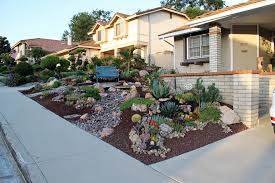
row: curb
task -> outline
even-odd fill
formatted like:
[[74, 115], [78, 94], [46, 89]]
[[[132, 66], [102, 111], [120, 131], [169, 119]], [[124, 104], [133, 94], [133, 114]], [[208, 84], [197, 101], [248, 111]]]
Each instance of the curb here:
[[[35, 171], [35, 174], [30, 171], [29, 165], [33, 165], [35, 166], [36, 164], [32, 158], [27, 151], [26, 151], [24, 146], [14, 132], [12, 128], [1, 112], [0, 113], [0, 120], [2, 116], [4, 121], [0, 121], [0, 131], [7, 146], [9, 151], [10, 151], [12, 156], [16, 163], [17, 164], [19, 173], [21, 173], [22, 177], [22, 178], [26, 183], [30, 183], [37, 182], [38, 179], [40, 183], [45, 183], [49, 182], [47, 181], [38, 167], [34, 167], [39, 171]], [[37, 177], [35, 181], [31, 179], [35, 175], [35, 177]], [[24, 160], [28, 160], [27, 162]]]
[[20, 154], [16, 152], [14, 148], [13, 147], [12, 143], [9, 141], [7, 136], [8, 136], [6, 132], [5, 133], [5, 128], [2, 126], [4, 126], [0, 121], [0, 132], [3, 137], [5, 145], [6, 144], [8, 148], [8, 149], [10, 152], [12, 156], [16, 163], [22, 178], [26, 183], [32, 183], [32, 181], [30, 180], [28, 171], [24, 168], [24, 163], [23, 165], [21, 158], [22, 160], [22, 157], [20, 158]]

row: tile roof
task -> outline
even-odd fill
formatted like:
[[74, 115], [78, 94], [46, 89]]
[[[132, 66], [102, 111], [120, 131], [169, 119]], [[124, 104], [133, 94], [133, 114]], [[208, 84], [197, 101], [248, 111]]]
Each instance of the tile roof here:
[[262, 1], [266, 1], [264, 0], [249, 0], [249, 1], [242, 3], [227, 7], [213, 11], [208, 12], [203, 14], [200, 16], [198, 16], [191, 20], [194, 20], [210, 16], [225, 12], [231, 10], [246, 6], [252, 4], [257, 3]]
[[77, 46], [79, 47], [83, 46], [90, 47], [96, 47], [100, 48], [101, 47], [97, 44], [96, 44], [94, 40], [87, 40], [89, 41], [84, 41], [79, 43]]
[[19, 41], [14, 47], [18, 44], [23, 42], [27, 44], [30, 47], [39, 47], [50, 53], [57, 52], [64, 49], [68, 49], [73, 47], [77, 45], [77, 43], [72, 43], [72, 45], [68, 45], [67, 42], [67, 41], [56, 40], [50, 39], [39, 38], [36, 38], [32, 39], [27, 39]]

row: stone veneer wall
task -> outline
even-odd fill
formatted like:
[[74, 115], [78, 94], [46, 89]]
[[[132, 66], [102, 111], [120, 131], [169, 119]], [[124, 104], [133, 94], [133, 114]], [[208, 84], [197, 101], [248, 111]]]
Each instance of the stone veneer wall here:
[[170, 87], [175, 88], [175, 84], [177, 89], [183, 88], [185, 83], [191, 83], [193, 86], [198, 78], [203, 78], [205, 87], [215, 83], [217, 88], [219, 89], [223, 98], [223, 102], [232, 105], [234, 110], [241, 118], [242, 122], [246, 124], [249, 127], [255, 127], [258, 123], [259, 116], [268, 113], [270, 105], [271, 105], [272, 93], [273, 88], [275, 88], [275, 73], [259, 73], [256, 71], [232, 71], [228, 72], [199, 73], [177, 74], [170, 74], [162, 75], [165, 81], [169, 83]]

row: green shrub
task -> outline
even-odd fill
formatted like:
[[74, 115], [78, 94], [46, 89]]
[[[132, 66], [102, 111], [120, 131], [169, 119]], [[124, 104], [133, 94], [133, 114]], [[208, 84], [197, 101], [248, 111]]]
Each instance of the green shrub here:
[[95, 56], [96, 57], [92, 57], [91, 59], [91, 63], [95, 66], [102, 66], [103, 65], [103, 61], [99, 58]]
[[175, 99], [176, 98], [177, 101], [178, 99], [179, 103], [184, 104], [184, 103], [195, 102], [196, 100], [196, 99], [193, 93], [189, 92], [185, 93], [176, 95]]
[[153, 96], [157, 99], [168, 97], [170, 95], [169, 86], [165, 83], [163, 83], [157, 80], [153, 80], [151, 83], [151, 89]]
[[170, 121], [163, 116], [159, 115], [153, 115], [151, 119], [152, 120], [156, 122], [160, 125], [166, 123], [168, 123]]
[[102, 97], [98, 94], [100, 93], [99, 89], [93, 86], [82, 86], [81, 89], [82, 90], [85, 92], [84, 97], [89, 98], [87, 97], [91, 97], [97, 100], [100, 100], [101, 98]]
[[160, 106], [160, 110], [162, 114], [166, 117], [173, 118], [179, 110], [179, 106], [174, 102], [166, 102]]
[[37, 64], [33, 64], [32, 67], [35, 72], [38, 72], [42, 70], [42, 69], [41, 65]]
[[55, 56], [47, 56], [47, 57], [42, 59], [41, 63], [41, 67], [44, 69], [48, 69], [53, 71], [54, 70], [56, 69], [56, 65], [58, 64], [60, 60], [59, 61], [59, 57]]
[[61, 77], [65, 77], [76, 76], [87, 76], [86, 72], [82, 71], [74, 71], [70, 72], [61, 72]]
[[218, 122], [221, 118], [221, 112], [217, 106], [211, 105], [207, 105], [201, 112], [200, 110], [199, 116], [199, 120], [202, 122]]
[[21, 62], [17, 64], [14, 69], [14, 72], [19, 75], [24, 76], [32, 75], [33, 73], [33, 69], [31, 65], [29, 63], [25, 62]]
[[8, 67], [4, 65], [0, 67], [0, 73], [2, 73], [8, 71]]
[[138, 70], [131, 70], [129, 71], [125, 71], [121, 73], [121, 78], [126, 79], [132, 78], [136, 76], [138, 74]]
[[50, 77], [54, 77], [55, 74], [54, 71], [53, 71], [46, 69], [40, 72], [40, 79], [44, 81], [47, 81]]
[[67, 71], [70, 65], [70, 62], [68, 60], [64, 59], [60, 59], [59, 62], [61, 66], [57, 69], [59, 69], [59, 72], [63, 72]]
[[24, 84], [28, 83], [27, 82], [27, 81], [26, 77], [22, 76], [18, 74], [16, 74], [12, 73], [8, 75], [7, 79], [5, 84], [8, 86], [12, 87], [17, 86]]
[[211, 84], [213, 85], [208, 86], [207, 91], [205, 93], [204, 98], [204, 102], [207, 103], [212, 103], [221, 101], [222, 97], [220, 94], [219, 89], [215, 87], [215, 83]]
[[144, 104], [148, 106], [149, 106], [153, 104], [153, 101], [152, 100], [138, 97], [135, 97], [137, 98], [133, 98], [125, 101], [120, 105], [120, 110], [122, 111], [132, 107], [133, 104]]
[[59, 81], [55, 81], [52, 86], [51, 88], [57, 88], [61, 86], [63, 84]]

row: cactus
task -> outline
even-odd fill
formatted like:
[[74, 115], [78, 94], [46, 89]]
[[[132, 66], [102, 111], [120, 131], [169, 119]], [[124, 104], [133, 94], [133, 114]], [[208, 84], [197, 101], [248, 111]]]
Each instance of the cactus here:
[[138, 114], [134, 114], [131, 118], [132, 122], [135, 123], [139, 123], [140, 122], [142, 117], [140, 117], [142, 116]]

